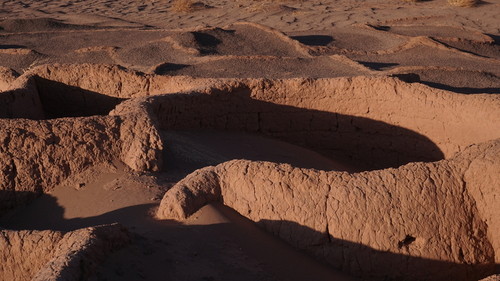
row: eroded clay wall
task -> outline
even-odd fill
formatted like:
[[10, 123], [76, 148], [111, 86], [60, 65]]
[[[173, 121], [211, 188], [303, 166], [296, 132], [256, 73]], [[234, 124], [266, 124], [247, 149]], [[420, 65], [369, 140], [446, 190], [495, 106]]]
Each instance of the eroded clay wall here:
[[214, 83], [220, 79], [200, 78], [194, 78], [186, 76], [168, 76], [150, 75], [126, 69], [122, 67], [114, 65], [90, 64], [53, 64], [39, 66], [32, 69], [23, 75], [34, 75], [53, 84], [61, 84], [93, 93], [98, 93], [109, 97], [124, 98], [129, 98], [161, 94], [181, 92], [198, 88], [202, 88]]
[[95, 269], [96, 264], [104, 260], [111, 251], [118, 249], [129, 243], [131, 238], [129, 232], [120, 225], [115, 224], [81, 229], [65, 233], [58, 231], [43, 230], [45, 231], [29, 230], [14, 231], [10, 230], [0, 230], [0, 275], [3, 280], [14, 280], [18, 281], [31, 280], [87, 280]]
[[110, 253], [119, 249], [128, 244], [132, 238], [127, 229], [117, 223], [110, 225], [105, 225], [80, 229], [66, 233], [57, 245], [53, 254], [53, 258], [47, 263], [35, 274], [31, 280], [35, 281], [54, 280], [87, 280], [92, 279], [92, 275], [98, 265], [104, 261]]
[[[500, 97], [496, 95], [481, 94], [473, 95], [464, 95], [436, 89], [417, 83], [406, 83], [395, 78], [387, 77], [355, 77], [351, 78], [317, 79], [300, 79], [269, 81], [263, 80], [249, 86], [252, 90], [252, 98], [279, 104], [371, 119], [409, 130], [428, 138], [438, 147], [447, 158], [462, 150], [469, 145], [495, 139], [500, 137]], [[368, 130], [376, 136], [385, 133], [379, 131], [376, 125], [365, 127], [354, 119], [351, 127], [355, 129]], [[418, 151], [420, 142], [404, 142], [398, 143]], [[380, 138], [391, 146], [399, 145], [387, 139]]]
[[16, 118], [39, 119], [44, 119], [45, 117], [42, 105], [40, 101], [36, 84], [33, 77], [22, 77], [13, 83], [12, 87], [8, 90], [0, 93], [0, 118]]
[[[137, 109], [122, 116], [104, 116], [124, 99], [108, 96], [29, 74], [18, 78], [7, 92], [0, 92], [0, 213], [19, 205], [52, 188], [73, 173], [78, 173], [96, 163], [119, 159], [135, 170], [157, 171], [161, 169], [162, 160], [161, 156], [162, 144], [156, 127], [152, 122], [147, 112]], [[73, 116], [82, 118], [56, 118]], [[102, 115], [102, 116], [80, 117], [88, 115]], [[46, 121], [45, 118], [55, 118]], [[59, 75], [62, 72], [53, 72]]]
[[217, 83], [205, 90], [183, 94], [158, 95], [133, 101], [151, 107], [161, 129], [197, 129], [238, 130], [263, 134], [313, 149], [339, 161], [343, 161], [362, 170], [395, 167], [411, 162], [424, 161], [433, 161], [449, 157], [471, 144], [494, 139], [500, 136], [500, 99], [490, 95], [459, 95], [437, 90], [418, 84], [408, 84], [394, 78], [384, 77], [359, 77], [355, 78], [267, 80], [234, 80]]
[[53, 187], [71, 174], [80, 172], [98, 162], [110, 161], [119, 157], [121, 151], [120, 134], [120, 118], [109, 116], [104, 117], [91, 117], [75, 119], [66, 119], [42, 120], [36, 121], [24, 119], [0, 119], [0, 212], [23, 203], [27, 200]]
[[11, 85], [19, 75], [20, 74], [16, 73], [13, 69], [7, 67], [1, 66], [0, 67], [0, 92], [8, 90], [11, 86]]
[[35, 75], [43, 79], [54, 81], [72, 87], [77, 87], [81, 89], [102, 94], [108, 96], [122, 98], [129, 98], [135, 94], [142, 95], [147, 92], [148, 86], [148, 79], [144, 76], [134, 71], [129, 71], [120, 66], [112, 65], [80, 64], [71, 65], [69, 64], [52, 64], [39, 66], [32, 69], [23, 75]]
[[[205, 204], [212, 201], [219, 201], [232, 208], [298, 248], [303, 249], [339, 269], [368, 278], [387, 280], [475, 280], [493, 273], [500, 250], [496, 233], [499, 224], [496, 207], [484, 202], [499, 196], [497, 188], [489, 184], [499, 181], [500, 161], [500, 140], [472, 147], [451, 159], [432, 163], [412, 163], [398, 168], [359, 173], [329, 172], [298, 168], [273, 163], [236, 160], [200, 170], [185, 178], [165, 194], [157, 214], [160, 219], [181, 219], [189, 216]], [[472, 173], [474, 177], [463, 177]]]
[[4, 230], [0, 230], [0, 276], [2, 276], [2, 280], [30, 280], [52, 257], [58, 242], [62, 239], [63, 235], [61, 232], [53, 231], [34, 231], [26, 230], [20, 231]]
[[[34, 67], [28, 75], [37, 75], [42, 88], [50, 89], [55, 84], [65, 85], [87, 92], [105, 106], [102, 111], [107, 111], [115, 105], [114, 98], [124, 98], [153, 96], [147, 103], [154, 107], [162, 129], [187, 129], [208, 128], [230, 130], [242, 130], [261, 133], [313, 149], [334, 158], [357, 164], [360, 169], [395, 167], [406, 163], [418, 161], [431, 161], [449, 157], [470, 145], [500, 137], [500, 99], [495, 95], [462, 95], [432, 88], [416, 83], [409, 84], [392, 77], [368, 77], [309, 79], [301, 78], [280, 80], [256, 79], [213, 79], [172, 76], [147, 75], [115, 66], [86, 64], [80, 65], [56, 65]], [[202, 95], [178, 95], [154, 96], [183, 91], [194, 91]]]
[[231, 130], [244, 131], [263, 134], [315, 150], [349, 166], [354, 166], [360, 169], [370, 169], [397, 166], [410, 162], [419, 161], [432, 161], [442, 159], [443, 155], [438, 147], [426, 137], [412, 131], [383, 122], [366, 118], [332, 112], [313, 110], [253, 99], [249, 97], [249, 90], [243, 88], [224, 93], [157, 96], [149, 98], [150, 104], [155, 110], [161, 128], [166, 130], [171, 129], [202, 129]]

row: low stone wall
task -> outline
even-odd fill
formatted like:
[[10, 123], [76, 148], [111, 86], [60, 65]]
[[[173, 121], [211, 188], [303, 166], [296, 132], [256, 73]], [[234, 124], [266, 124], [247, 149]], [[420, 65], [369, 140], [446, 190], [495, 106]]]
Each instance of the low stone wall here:
[[497, 187], [500, 173], [500, 139], [472, 147], [450, 159], [431, 163], [412, 163], [398, 168], [350, 174], [346, 172], [330, 172], [297, 168], [281, 164], [237, 160], [198, 170], [181, 181], [165, 194], [157, 213], [159, 219], [184, 219], [209, 202], [218, 201], [234, 209], [296, 247], [305, 250], [341, 270], [364, 277], [385, 280], [476, 280], [494, 272], [500, 249], [497, 233], [500, 224], [498, 210], [492, 201], [499, 196]]

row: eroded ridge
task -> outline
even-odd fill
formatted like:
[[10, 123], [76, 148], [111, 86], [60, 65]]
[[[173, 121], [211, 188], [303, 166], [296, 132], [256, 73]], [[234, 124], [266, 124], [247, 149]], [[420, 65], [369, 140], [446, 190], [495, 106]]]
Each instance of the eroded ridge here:
[[499, 211], [494, 202], [498, 194], [500, 163], [500, 141], [496, 140], [471, 147], [449, 159], [431, 163], [412, 163], [398, 168], [359, 173], [329, 172], [297, 168], [282, 164], [237, 160], [198, 170], [181, 181], [165, 194], [157, 213], [159, 219], [185, 219], [209, 202], [218, 201], [224, 203], [296, 247], [307, 251], [337, 268], [363, 277], [380, 279], [431, 280], [476, 280], [494, 272], [495, 266], [499, 261], [500, 242], [497, 235], [500, 226]]

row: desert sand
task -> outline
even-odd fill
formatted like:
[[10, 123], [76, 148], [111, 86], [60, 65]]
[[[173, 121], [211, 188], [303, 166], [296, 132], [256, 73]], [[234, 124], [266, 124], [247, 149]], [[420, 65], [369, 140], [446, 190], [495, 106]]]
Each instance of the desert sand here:
[[500, 280], [500, 2], [485, 0], [472, 7], [454, 7], [445, 0], [418, 1], [294, 0], [206, 0], [201, 2], [175, 0], [127, 1], [87, 0], [69, 1], [4, 0], [0, 5], [0, 280], [482, 280]]

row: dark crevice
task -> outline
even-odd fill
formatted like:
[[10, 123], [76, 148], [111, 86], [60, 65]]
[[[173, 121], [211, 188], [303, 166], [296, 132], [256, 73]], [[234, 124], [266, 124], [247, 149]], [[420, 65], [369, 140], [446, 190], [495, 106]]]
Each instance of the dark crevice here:
[[15, 160], [11, 160], [10, 170], [9, 168], [7, 173], [9, 181], [8, 182], [15, 184], [17, 176], [17, 167], [14, 161]]
[[329, 233], [329, 226], [327, 221], [326, 226], [326, 230], [325, 230], [328, 243], [332, 243], [333, 241], [331, 235]]

